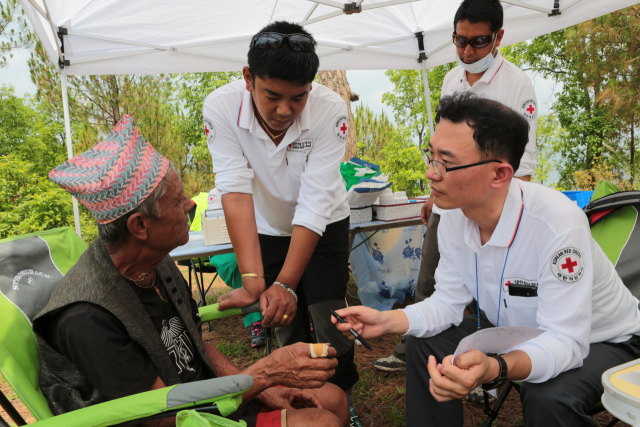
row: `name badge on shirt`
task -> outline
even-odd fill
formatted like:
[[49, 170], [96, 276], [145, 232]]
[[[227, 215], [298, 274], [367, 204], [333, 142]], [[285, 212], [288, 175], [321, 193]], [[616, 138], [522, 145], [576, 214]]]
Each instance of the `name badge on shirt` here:
[[536, 281], [519, 278], [504, 278], [503, 281], [503, 291], [508, 293], [510, 296], [531, 297], [537, 297], [538, 284]]
[[313, 140], [311, 139], [306, 139], [304, 140], [300, 140], [291, 142], [287, 147], [287, 151], [300, 152], [307, 151], [311, 149], [312, 148]]

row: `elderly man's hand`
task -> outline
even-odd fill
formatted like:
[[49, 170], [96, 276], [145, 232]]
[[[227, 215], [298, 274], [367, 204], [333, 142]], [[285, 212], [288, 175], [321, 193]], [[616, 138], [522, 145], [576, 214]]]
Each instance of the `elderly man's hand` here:
[[219, 304], [218, 309], [222, 311], [233, 308], [241, 308], [246, 307], [252, 304], [258, 300], [259, 296], [255, 296], [250, 293], [246, 288], [242, 287], [233, 290], [224, 294], [219, 297], [217, 301]]
[[496, 360], [477, 350], [473, 350], [456, 357], [456, 365], [451, 364], [452, 355], [445, 357], [442, 363], [438, 365], [434, 356], [429, 356], [427, 368], [431, 377], [430, 382], [430, 392], [437, 401], [443, 402], [455, 399], [462, 399], [472, 390], [480, 385], [491, 381], [497, 377], [499, 372], [499, 367]]
[[315, 408], [323, 409], [320, 402], [314, 394], [307, 391], [294, 388], [282, 387], [273, 387], [264, 391], [257, 397], [263, 404], [273, 411], [277, 410], [288, 409]]
[[311, 358], [310, 344], [306, 343], [298, 343], [281, 348], [275, 351], [269, 356], [261, 360], [256, 365], [260, 364], [260, 369], [266, 377], [268, 377], [271, 384], [295, 388], [318, 388], [323, 386], [329, 378], [335, 374], [335, 369], [339, 362], [334, 358], [338, 352], [332, 347], [328, 347], [327, 357]]

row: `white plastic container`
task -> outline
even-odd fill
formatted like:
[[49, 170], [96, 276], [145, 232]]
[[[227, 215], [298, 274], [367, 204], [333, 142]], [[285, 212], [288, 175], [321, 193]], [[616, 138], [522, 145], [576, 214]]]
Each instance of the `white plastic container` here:
[[396, 200], [394, 195], [393, 194], [386, 194], [380, 195], [378, 200], [380, 205], [391, 205], [396, 204]]
[[372, 206], [360, 208], [350, 208], [350, 224], [357, 224], [364, 223], [372, 221]]
[[373, 220], [390, 221], [404, 219], [419, 218], [421, 214], [421, 210], [425, 200], [421, 199], [411, 199], [408, 203], [404, 203], [387, 205], [382, 204], [373, 206]]
[[205, 247], [206, 246], [225, 244], [231, 243], [222, 209], [216, 209], [214, 210], [207, 210], [201, 214], [201, 220]]

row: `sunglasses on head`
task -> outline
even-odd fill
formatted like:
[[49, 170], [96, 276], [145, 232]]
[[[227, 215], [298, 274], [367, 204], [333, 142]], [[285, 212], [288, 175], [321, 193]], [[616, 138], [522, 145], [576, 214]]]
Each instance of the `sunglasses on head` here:
[[462, 48], [466, 48], [467, 45], [471, 45], [472, 48], [481, 48], [486, 46], [493, 42], [495, 38], [497, 32], [492, 33], [491, 35], [483, 36], [476, 36], [468, 39], [462, 36], [458, 35], [454, 32], [452, 36], [453, 38], [453, 43], [458, 47]]
[[272, 32], [268, 32], [266, 33], [260, 33], [254, 36], [251, 41], [250, 47], [254, 47], [260, 49], [275, 50], [281, 47], [284, 40], [287, 39], [290, 47], [293, 51], [304, 52], [313, 52], [315, 48], [313, 40], [309, 36], [302, 34], [284, 34]]

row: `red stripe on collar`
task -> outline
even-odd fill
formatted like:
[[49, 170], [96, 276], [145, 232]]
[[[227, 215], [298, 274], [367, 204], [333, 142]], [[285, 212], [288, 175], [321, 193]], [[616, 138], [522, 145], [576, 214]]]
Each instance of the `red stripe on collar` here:
[[500, 65], [496, 71], [487, 84], [491, 83], [491, 82], [497, 73], [501, 68], [504, 62], [504, 57]]
[[240, 125], [240, 121], [243, 107], [244, 97], [244, 95], [241, 102], [241, 105], [239, 111], [237, 124], [238, 128]]

